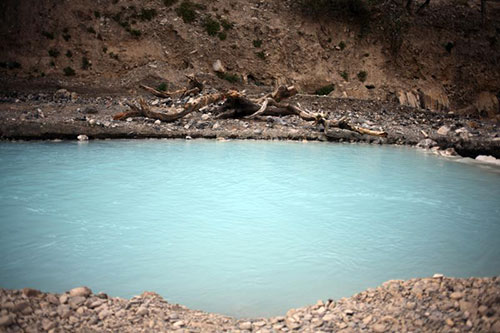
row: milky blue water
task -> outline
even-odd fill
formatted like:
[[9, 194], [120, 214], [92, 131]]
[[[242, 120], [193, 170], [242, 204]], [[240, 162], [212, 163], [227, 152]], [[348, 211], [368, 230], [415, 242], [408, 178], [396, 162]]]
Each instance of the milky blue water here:
[[22, 288], [28, 286], [52, 292], [61, 292], [82, 284], [114, 296], [130, 297], [146, 290], [156, 291], [170, 301], [198, 309], [243, 317], [279, 315], [291, 308], [314, 303], [318, 300], [348, 296], [388, 280], [427, 276], [437, 272], [456, 277], [500, 275], [500, 173], [472, 165], [449, 161], [408, 148], [312, 143], [182, 141], [151, 140], [147, 141], [100, 141], [83, 144], [72, 142], [0, 143], [0, 288]]

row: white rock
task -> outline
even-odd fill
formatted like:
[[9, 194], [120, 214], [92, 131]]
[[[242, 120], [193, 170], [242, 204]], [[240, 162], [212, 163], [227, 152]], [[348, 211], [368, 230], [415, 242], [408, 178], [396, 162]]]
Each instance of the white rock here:
[[73, 297], [78, 296], [88, 297], [92, 293], [91, 289], [85, 286], [81, 286], [81, 287], [74, 288], [70, 290], [69, 294]]
[[133, 119], [130, 117], [129, 116], [126, 120], [127, 122], [131, 122]]
[[216, 72], [224, 73], [226, 71], [222, 64], [222, 63], [219, 59], [215, 61], [213, 65], [213, 70]]
[[88, 121], [89, 125], [95, 125], [96, 124], [96, 120], [95, 119], [91, 119], [89, 120]]
[[203, 114], [201, 117], [202, 120], [208, 120], [210, 116], [207, 114]]
[[451, 128], [445, 125], [444, 125], [442, 126], [438, 129], [437, 134], [445, 136], [448, 135], [449, 131], [450, 133]]
[[239, 324], [239, 328], [243, 330], [251, 330], [252, 328], [252, 323], [250, 322], [243, 322]]
[[88, 141], [89, 139], [87, 135], [81, 134], [82, 135], [78, 135], [77, 138], [79, 141]]
[[160, 125], [161, 123], [161, 122], [159, 119], [155, 121], [154, 124], [156, 125]]
[[475, 159], [478, 161], [485, 163], [493, 164], [498, 165], [500, 165], [500, 160], [495, 158], [495, 157], [488, 155], [489, 156], [483, 155], [478, 155]]
[[187, 140], [191, 140], [192, 138], [192, 137], [188, 135], [184, 138]]

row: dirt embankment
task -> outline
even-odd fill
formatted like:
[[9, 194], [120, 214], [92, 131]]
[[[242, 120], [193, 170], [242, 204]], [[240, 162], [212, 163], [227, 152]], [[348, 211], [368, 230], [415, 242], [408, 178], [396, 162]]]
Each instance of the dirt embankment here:
[[[478, 1], [432, 0], [428, 8], [418, 15], [401, 14], [400, 2], [382, 2], [373, 6], [369, 21], [343, 15], [331, 16], [305, 15], [294, 4], [298, 1], [224, 0], [213, 1], [201, 0], [192, 1], [124, 0], [24, 1], [7, 0], [0, 3], [0, 27], [2, 42], [0, 46], [0, 90], [7, 91], [50, 86], [54, 88], [93, 89], [133, 93], [140, 81], [154, 86], [164, 83], [173, 88], [184, 86], [184, 74], [206, 73], [214, 86], [223, 87], [251, 85], [295, 84], [302, 92], [310, 93], [327, 84], [334, 84], [333, 97], [390, 101], [400, 99], [401, 94], [410, 93], [409, 103], [433, 108], [470, 113], [479, 112], [477, 105], [480, 92], [490, 93], [488, 103], [500, 92], [500, 6], [493, 2], [488, 4], [487, 24], [482, 27]], [[217, 76], [212, 67], [217, 58], [221, 60], [226, 72]], [[487, 117], [497, 117], [494, 112]]]

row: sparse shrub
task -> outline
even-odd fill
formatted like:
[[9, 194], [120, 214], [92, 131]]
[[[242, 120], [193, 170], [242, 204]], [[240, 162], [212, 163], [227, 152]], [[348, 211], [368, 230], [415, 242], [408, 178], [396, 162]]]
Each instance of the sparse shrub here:
[[16, 69], [21, 68], [21, 64], [19, 62], [15, 61], [9, 61], [5, 62], [0, 62], [0, 66], [1, 68], [12, 69]]
[[73, 70], [72, 68], [68, 66], [67, 68], [66, 66], [63, 70], [65, 76], [74, 76], [75, 74], [74, 68]]
[[51, 60], [49, 64], [51, 67], [55, 67], [56, 65], [54, 60]]
[[218, 35], [219, 39], [222, 41], [226, 40], [227, 39], [227, 35], [226, 32], [222, 31], [223, 32], [219, 32]]
[[348, 72], [344, 70], [344, 71], [341, 72], [340, 75], [345, 81], [349, 81], [349, 77]]
[[192, 2], [188, 0], [183, 0], [183, 1], [180, 5], [176, 10], [177, 15], [181, 17], [185, 23], [191, 23], [195, 21], [197, 17], [196, 9], [201, 9], [205, 8], [201, 5]]
[[263, 60], [267, 59], [266, 58], [266, 55], [264, 51], [258, 51], [260, 52], [256, 52], [257, 57]]
[[224, 73], [218, 72], [217, 75], [218, 77], [227, 81], [231, 83], [235, 83], [240, 82], [241, 79], [240, 79], [239, 75], [230, 73]]
[[253, 41], [253, 46], [257, 48], [260, 48], [262, 45], [262, 40], [258, 39], [257, 39]]
[[118, 54], [115, 54], [112, 52], [109, 53], [110, 58], [111, 58], [115, 60], [119, 60], [119, 58]]
[[219, 22], [213, 19], [209, 16], [204, 20], [203, 25], [203, 26], [208, 34], [208, 35], [212, 36], [216, 36], [220, 29], [220, 25]]
[[101, 13], [99, 11], [95, 10], [94, 13], [95, 18], [100, 18], [101, 17]]
[[228, 30], [232, 29], [234, 26], [234, 24], [228, 20], [226, 19], [220, 19], [220, 23], [223, 28], [223, 29]]
[[53, 48], [50, 48], [48, 52], [49, 56], [54, 57], [52, 58], [57, 58], [60, 54], [60, 53], [57, 49]]
[[89, 33], [95, 34], [96, 32], [94, 28], [92, 27], [88, 27], [87, 30], [88, 34]]
[[362, 82], [365, 82], [367, 78], [368, 75], [366, 71], [362, 70], [364, 71], [360, 71], [357, 75], [358, 80]]
[[139, 18], [143, 21], [151, 21], [157, 14], [156, 10], [153, 8], [149, 9], [143, 8], [142, 7], [141, 12], [139, 15]]
[[315, 93], [317, 95], [327, 95], [331, 93], [335, 88], [334, 84], [329, 84], [327, 85], [322, 87], [316, 90]]
[[53, 40], [54, 38], [54, 33], [45, 31], [41, 31], [43, 32], [41, 34], [48, 39]]
[[62, 36], [65, 41], [70, 41], [68, 40], [72, 37], [70, 35], [65, 33], [65, 34], [62, 35]]
[[103, 46], [102, 49], [103, 53], [107, 53], [108, 48], [105, 46]]
[[346, 46], [346, 43], [343, 41], [341, 41], [338, 45], [342, 51], [343, 50], [344, 50]]
[[81, 68], [84, 70], [86, 70], [90, 68], [91, 64], [91, 63], [87, 57], [85, 56], [83, 56], [82, 59], [82, 64]]
[[453, 42], [447, 42], [444, 46], [447, 52], [450, 53], [451, 53], [451, 52], [455, 45]]
[[73, 55], [71, 51], [69, 50], [68, 49], [65, 55], [67, 56], [65, 57], [72, 58]]
[[368, 57], [371, 55], [368, 53], [366, 53], [362, 56], [364, 57]]
[[164, 5], [167, 6], [171, 6], [177, 2], [179, 0], [163, 0]]
[[133, 36], [136, 37], [140, 37], [142, 33], [140, 32], [142, 31], [135, 29], [131, 28], [126, 30]]
[[166, 91], [167, 89], [167, 83], [163, 82], [162, 83], [158, 85], [157, 90], [162, 91]]

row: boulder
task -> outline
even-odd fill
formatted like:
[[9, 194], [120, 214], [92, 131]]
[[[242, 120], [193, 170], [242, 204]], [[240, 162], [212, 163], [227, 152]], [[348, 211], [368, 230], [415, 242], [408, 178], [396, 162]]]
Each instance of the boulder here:
[[435, 146], [437, 146], [437, 142], [431, 139], [427, 138], [422, 140], [417, 144], [417, 147], [425, 149], [429, 149]]
[[90, 288], [83, 286], [82, 287], [78, 287], [70, 290], [69, 293], [71, 297], [80, 296], [87, 297], [92, 294], [92, 292]]
[[435, 87], [425, 87], [420, 90], [420, 103], [422, 108], [427, 109], [433, 111], [448, 111], [450, 107], [450, 103], [448, 98], [445, 92], [441, 88]]
[[89, 139], [87, 135], [82, 134], [77, 136], [78, 141], [88, 141]]
[[22, 291], [25, 296], [28, 297], [35, 297], [41, 294], [42, 293], [38, 290], [30, 288], [24, 288]]
[[451, 128], [448, 126], [444, 125], [442, 126], [438, 129], [437, 134], [444, 136], [448, 135], [449, 131], [450, 133]]

